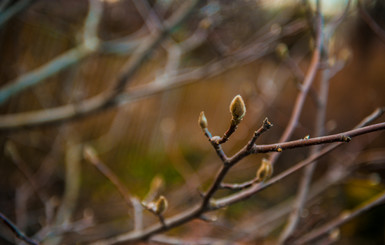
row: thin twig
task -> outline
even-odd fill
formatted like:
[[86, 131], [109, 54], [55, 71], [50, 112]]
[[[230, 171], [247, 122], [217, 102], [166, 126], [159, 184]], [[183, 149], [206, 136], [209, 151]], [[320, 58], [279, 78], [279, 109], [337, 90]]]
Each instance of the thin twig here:
[[12, 222], [2, 213], [0, 211], [0, 218], [7, 227], [14, 233], [16, 237], [22, 240], [28, 244], [32, 245], [36, 245], [40, 244], [36, 241], [28, 237]]
[[134, 212], [134, 224], [135, 230], [141, 230], [143, 225], [142, 214], [142, 207], [139, 200], [135, 197], [130, 195], [130, 191], [126, 187], [120, 180], [119, 177], [114, 174], [114, 172], [109, 169], [99, 158], [95, 150], [88, 146], [86, 146], [83, 151], [85, 159], [95, 166], [113, 185], [116, 188], [128, 207], [133, 208]]
[[[269, 186], [276, 183], [286, 177], [317, 160], [343, 143], [336, 143], [325, 148], [318, 153], [313, 155], [278, 175], [265, 182], [251, 186], [251, 187], [237, 193], [216, 200], [212, 200], [212, 197], [221, 186], [222, 181], [232, 166], [251, 153], [251, 152], [246, 151], [246, 146], [233, 156], [227, 159], [221, 167], [214, 181], [208, 191], [203, 196], [201, 203], [183, 212], [164, 220], [165, 226], [161, 224], [155, 224], [145, 229], [140, 232], [136, 231], [126, 233], [108, 239], [95, 241], [95, 244], [112, 244], [129, 241], [145, 240], [153, 235], [170, 229], [185, 223], [193, 219], [201, 217], [203, 213], [221, 208], [241, 201], [248, 198]], [[340, 141], [341, 139], [345, 141], [347, 140], [347, 136], [352, 137], [376, 131], [385, 129], [385, 123], [381, 123], [361, 128], [334, 135], [305, 140], [295, 141], [280, 144], [288, 148], [299, 147], [307, 145], [318, 144], [329, 143], [333, 140]], [[271, 145], [262, 146], [254, 146], [251, 150], [260, 147], [267, 151], [275, 150], [276, 144]], [[310, 144], [307, 142], [311, 140]]]
[[130, 192], [126, 187], [115, 174], [115, 173], [108, 168], [99, 158], [96, 153], [94, 149], [88, 146], [84, 146], [83, 154], [86, 160], [92, 164], [96, 169], [108, 179], [118, 191], [119, 193], [125, 201], [126, 204], [131, 208], [133, 207], [132, 198], [130, 194]]
[[259, 137], [261, 135], [272, 127], [274, 125], [270, 122], [269, 122], [268, 118], [265, 118], [261, 127], [256, 131], [255, 132], [252, 138], [248, 143], [246, 149], [249, 150], [253, 147], [256, 141]]
[[385, 191], [377, 195], [371, 199], [363, 203], [356, 208], [350, 211], [345, 211], [340, 214], [337, 218], [318, 228], [317, 228], [303, 236], [297, 240], [292, 243], [295, 244], [306, 244], [315, 239], [321, 236], [342, 225], [368, 210], [376, 206], [384, 204], [385, 200]]

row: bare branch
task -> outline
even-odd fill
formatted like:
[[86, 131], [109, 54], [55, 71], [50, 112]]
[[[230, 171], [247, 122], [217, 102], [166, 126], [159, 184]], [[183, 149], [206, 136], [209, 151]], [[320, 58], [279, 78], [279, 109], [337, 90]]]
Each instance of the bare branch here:
[[377, 195], [371, 199], [363, 203], [356, 208], [350, 211], [345, 211], [340, 214], [337, 218], [318, 228], [306, 234], [294, 242], [293, 244], [305, 244], [321, 236], [342, 225], [368, 210], [379, 205], [382, 205], [385, 201], [385, 192], [381, 192], [381, 193]]
[[0, 88], [0, 105], [7, 101], [11, 97], [23, 91], [40, 83], [45, 79], [72, 65], [77, 63], [96, 51], [99, 45], [99, 41], [96, 35], [98, 26], [101, 16], [102, 10], [100, 0], [90, 0], [90, 5], [89, 12], [84, 25], [84, 39], [81, 44], [52, 60], [48, 63], [8, 83], [4, 86]]
[[[318, 11], [316, 18], [316, 36], [315, 47], [311, 61], [310, 66], [308, 70], [303, 83], [302, 88], [296, 99], [295, 105], [289, 122], [284, 132], [279, 141], [280, 142], [285, 142], [290, 138], [296, 127], [305, 102], [306, 97], [309, 90], [313, 81], [317, 70], [319, 65], [321, 52], [323, 35], [322, 30], [323, 25], [322, 20], [322, 16]], [[275, 153], [270, 156], [270, 162], [274, 165], [277, 160], [279, 155]]]
[[363, 5], [362, 0], [359, 0], [357, 1], [359, 12], [362, 18], [372, 30], [380, 39], [381, 41], [385, 42], [385, 32], [376, 22], [367, 12], [364, 6]]
[[142, 208], [140, 202], [137, 198], [130, 195], [130, 191], [126, 187], [120, 180], [99, 158], [95, 150], [89, 146], [85, 146], [83, 152], [84, 157], [92, 164], [112, 183], [124, 200], [128, 207], [133, 208], [134, 212], [134, 224], [135, 230], [140, 230], [142, 227]]
[[9, 220], [4, 214], [0, 212], [0, 218], [3, 222], [15, 235], [15, 236], [28, 244], [33, 245], [38, 245], [39, 243], [28, 237], [21, 231], [20, 231], [18, 227]]

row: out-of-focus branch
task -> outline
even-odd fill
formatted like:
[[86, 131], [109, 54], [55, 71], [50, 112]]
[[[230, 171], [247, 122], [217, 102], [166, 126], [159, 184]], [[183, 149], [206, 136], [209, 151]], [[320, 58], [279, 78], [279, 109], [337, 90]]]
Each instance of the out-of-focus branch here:
[[9, 8], [5, 8], [4, 10], [0, 12], [0, 28], [9, 20], [14, 16], [19, 13], [26, 9], [35, 2], [37, 1], [35, 0], [22, 0], [18, 1], [14, 1], [16, 2], [11, 6]]
[[[178, 26], [184, 22], [186, 18], [190, 16], [195, 8], [202, 0], [193, 0], [168, 19], [165, 23], [166, 28], [160, 33], [156, 37], [152, 37], [146, 41], [142, 47], [142, 52], [131, 60], [126, 66], [118, 78], [113, 90], [105, 93], [100, 94], [87, 100], [80, 102], [76, 104], [72, 104], [52, 109], [35, 112], [29, 112], [16, 115], [7, 118], [3, 118], [2, 122], [8, 125], [8, 129], [13, 128], [15, 129], [26, 126], [34, 126], [43, 124], [56, 123], [65, 120], [80, 118], [85, 116], [111, 107], [117, 104], [117, 96], [121, 94], [126, 85], [142, 64], [149, 56], [171, 33], [175, 31]], [[10, 122], [13, 126], [9, 125]]]
[[376, 22], [368, 13], [363, 5], [362, 0], [359, 0], [357, 1], [359, 12], [362, 18], [377, 36], [384, 42], [385, 42], [385, 32]]
[[215, 76], [231, 68], [249, 63], [259, 58], [269, 52], [269, 45], [279, 38], [297, 33], [305, 28], [304, 22], [294, 22], [283, 28], [281, 36], [271, 36], [267, 39], [256, 40], [254, 44], [240, 50], [232, 55], [221, 60], [204, 65], [198, 68], [182, 70], [169, 80], [173, 82], [161, 83], [150, 83], [133, 88], [128, 92], [120, 94], [110, 100], [109, 94], [101, 94], [76, 104], [71, 104], [49, 109], [0, 116], [0, 131], [17, 130], [30, 127], [53, 124], [65, 121], [77, 119], [99, 112], [112, 107], [129, 103], [139, 99], [183, 86], [191, 83], [200, 81], [202, 78]]
[[318, 228], [306, 234], [297, 240], [292, 243], [295, 244], [306, 244], [315, 239], [325, 234], [342, 225], [368, 210], [376, 206], [384, 204], [385, 200], [385, 192], [381, 192], [381, 193], [377, 195], [371, 199], [363, 203], [354, 209], [350, 211], [345, 211], [340, 214], [337, 218]]
[[15, 236], [28, 244], [32, 245], [36, 245], [40, 244], [36, 241], [28, 237], [12, 222], [2, 213], [0, 211], [0, 218], [3, 222], [15, 235]]
[[95, 150], [89, 146], [85, 146], [83, 153], [85, 159], [95, 166], [114, 186], [118, 191], [124, 200], [128, 207], [133, 208], [134, 212], [134, 225], [135, 229], [141, 229], [142, 225], [142, 208], [138, 199], [130, 195], [130, 192], [120, 180], [99, 158]]
[[98, 0], [89, 0], [90, 6], [87, 18], [86, 18], [84, 26], [84, 36], [83, 41], [81, 44], [59, 56], [48, 63], [8, 83], [0, 89], [0, 105], [7, 101], [11, 97], [23, 91], [40, 83], [45, 79], [72, 65], [77, 63], [97, 50], [99, 46], [99, 41], [96, 35], [98, 24], [100, 20], [102, 12], [102, 3]]
[[[316, 36], [315, 47], [311, 61], [310, 66], [307, 72], [303, 83], [302, 88], [296, 99], [295, 105], [289, 122], [284, 132], [279, 141], [280, 142], [284, 142], [289, 140], [297, 125], [300, 116], [309, 90], [313, 81], [319, 65], [321, 53], [323, 35], [322, 31], [323, 25], [322, 20], [322, 16], [317, 9], [316, 22]], [[275, 153], [270, 156], [270, 161], [273, 166], [280, 155]]]
[[[80, 187], [81, 169], [80, 165], [82, 152], [81, 151], [81, 147], [74, 139], [70, 139], [67, 143], [66, 149], [65, 160], [65, 184], [64, 195], [56, 216], [55, 224], [58, 226], [62, 225], [65, 226], [71, 223], [72, 216], [75, 210], [76, 205], [79, 194]], [[51, 238], [50, 239], [50, 244], [57, 244], [61, 243], [62, 236], [56, 236]]]
[[[385, 129], [385, 123], [381, 123], [353, 130], [338, 134], [306, 140], [299, 140], [280, 144], [264, 145], [254, 145], [249, 151], [247, 145], [232, 157], [228, 157], [224, 155], [222, 167], [221, 167], [209, 189], [203, 196], [201, 203], [185, 211], [170, 218], [164, 220], [163, 224], [155, 224], [141, 231], [134, 231], [123, 234], [104, 240], [95, 241], [95, 244], [113, 244], [123, 242], [141, 240], [145, 240], [153, 235], [170, 229], [185, 223], [193, 219], [201, 217], [203, 213], [221, 208], [246, 199], [269, 186], [276, 183], [281, 180], [318, 159], [337, 147], [342, 143], [333, 144], [325, 148], [318, 153], [313, 155], [280, 174], [265, 182], [253, 185], [251, 187], [234, 194], [215, 200], [212, 199], [213, 195], [221, 188], [221, 184], [231, 167], [247, 156], [253, 153], [259, 153], [273, 151], [278, 151], [277, 146], [282, 149], [288, 149], [317, 144], [329, 143], [339, 141], [347, 142], [352, 137], [376, 131]], [[210, 140], [216, 150], [215, 141]], [[212, 135], [208, 132], [205, 136], [209, 137]], [[370, 120], [373, 116], [364, 120]]]

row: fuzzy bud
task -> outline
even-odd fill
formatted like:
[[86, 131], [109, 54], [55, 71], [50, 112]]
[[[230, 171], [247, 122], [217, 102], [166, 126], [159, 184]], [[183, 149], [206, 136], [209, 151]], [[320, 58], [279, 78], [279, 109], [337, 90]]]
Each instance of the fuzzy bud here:
[[284, 59], [288, 58], [289, 54], [287, 45], [284, 43], [279, 43], [276, 47], [275, 51], [277, 55], [280, 59]]
[[202, 111], [199, 116], [198, 122], [201, 128], [204, 129], [208, 127], [208, 122], [206, 117], [205, 116], [204, 112]]
[[239, 123], [242, 119], [244, 116], [246, 112], [246, 107], [244, 102], [241, 96], [240, 95], [236, 95], [238, 96], [235, 96], [230, 105], [230, 111], [232, 115], [233, 120], [237, 123]]
[[160, 196], [156, 202], [155, 203], [154, 213], [160, 215], [164, 213], [168, 207], [168, 203], [167, 199], [163, 196]]
[[257, 172], [257, 176], [256, 176], [258, 180], [262, 182], [266, 180], [271, 177], [271, 176], [273, 172], [273, 168], [271, 162], [264, 158], [263, 157], [261, 165]]

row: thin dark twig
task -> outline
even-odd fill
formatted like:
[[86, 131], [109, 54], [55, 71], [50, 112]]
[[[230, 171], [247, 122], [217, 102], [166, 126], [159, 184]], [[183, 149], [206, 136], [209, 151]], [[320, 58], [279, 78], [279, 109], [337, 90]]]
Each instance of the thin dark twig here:
[[40, 244], [36, 241], [28, 237], [12, 222], [2, 213], [0, 211], [0, 218], [7, 227], [14, 233], [16, 237], [22, 240], [28, 244], [32, 245], [36, 245]]
[[261, 135], [272, 127], [274, 125], [270, 122], [269, 122], [268, 118], [265, 118], [261, 127], [256, 131], [255, 132], [252, 138], [248, 143], [246, 149], [249, 150], [253, 147], [256, 141], [259, 137]]
[[[264, 145], [254, 145], [255, 150], [259, 148], [262, 150], [256, 153], [264, 153], [272, 151], [278, 151], [279, 148], [281, 151], [285, 149], [290, 149], [294, 146], [303, 147], [298, 144], [311, 144], [309, 145], [315, 144], [320, 139], [324, 139], [331, 136], [339, 142], [342, 138], [342, 142], [326, 147], [321, 151], [325, 154], [339, 146], [345, 142], [347, 142], [343, 140], [350, 140], [346, 137], [350, 137], [353, 136], [343, 133], [339, 134], [321, 137], [310, 139], [305, 140], [303, 139], [295, 141], [288, 142], [280, 144]], [[220, 187], [226, 189], [236, 190], [240, 190], [245, 189], [253, 185], [259, 181], [255, 177], [254, 179], [241, 183], [231, 184], [225, 183], [221, 183]], [[378, 118], [385, 112], [385, 108], [377, 108], [375, 111], [361, 121], [355, 128], [356, 129], [364, 127]], [[247, 154], [239, 152], [239, 153], [232, 157], [233, 158], [240, 156], [245, 157]], [[345, 133], [353, 132], [357, 132], [354, 130]], [[249, 150], [253, 152], [253, 148]], [[318, 142], [322, 144], [324, 143]], [[328, 139], [331, 140], [331, 138]]]
[[218, 140], [217, 139], [217, 144], [222, 144], [227, 142], [229, 138], [236, 130], [238, 126], [238, 124], [233, 123], [232, 121], [229, 128], [229, 129], [225, 132], [223, 137]]
[[227, 161], [227, 157], [218, 141], [214, 135], [214, 138], [207, 128], [204, 128], [203, 130], [204, 134], [209, 140], [210, 144], [211, 143], [220, 159], [224, 162]]
[[[130, 241], [145, 240], [153, 235], [170, 229], [185, 223], [193, 219], [201, 217], [203, 213], [221, 208], [241, 201], [250, 197], [258, 192], [279, 181], [320, 158], [343, 143], [336, 143], [322, 149], [319, 153], [312, 155], [308, 158], [298, 163], [294, 166], [278, 175], [265, 182], [253, 185], [251, 187], [229, 196], [214, 200], [212, 198], [216, 191], [221, 188], [222, 181], [227, 174], [231, 167], [245, 157], [251, 154], [253, 150], [263, 150], [267, 152], [272, 150], [276, 150], [276, 144], [261, 146], [256, 145], [249, 151], [247, 151], [247, 145], [232, 157], [226, 159], [223, 163], [214, 181], [207, 192], [203, 196], [201, 203], [183, 212], [164, 220], [165, 225], [159, 224], [155, 224], [141, 231], [135, 231], [126, 233], [104, 240], [99, 240], [94, 244], [112, 244]], [[346, 142], [352, 137], [376, 131], [385, 129], [385, 122], [357, 129], [338, 134], [306, 140], [293, 141], [281, 144], [286, 149], [316, 144], [321, 144], [333, 142], [333, 140]], [[370, 116], [365, 119], [359, 126], [375, 119], [381, 114], [381, 109], [378, 109]], [[208, 131], [204, 134], [211, 135]]]
[[128, 207], [133, 208], [134, 226], [135, 230], [141, 230], [143, 225], [142, 209], [142, 205], [141, 205], [139, 200], [135, 197], [130, 195], [130, 191], [126, 187], [120, 180], [118, 176], [115, 175], [113, 171], [112, 171], [100, 160], [95, 151], [91, 148], [87, 146], [84, 150], [84, 154], [85, 158], [97, 168], [114, 186], [122, 197]]
[[251, 149], [252, 153], [259, 153], [276, 152], [280, 152], [284, 150], [289, 149], [321, 144], [337, 142], [349, 142], [351, 139], [353, 137], [385, 129], [385, 123], [380, 123], [368, 126], [357, 129], [355, 129], [342, 133], [331, 135], [326, 136], [307, 139], [302, 139], [283, 143], [264, 145], [256, 145]]
[[363, 203], [356, 208], [351, 211], [345, 211], [340, 214], [337, 218], [318, 228], [317, 228], [298, 239], [292, 244], [306, 244], [315, 239], [321, 236], [342, 225], [368, 210], [374, 207], [379, 205], [383, 205], [385, 201], [385, 191], [377, 195], [371, 199]]

